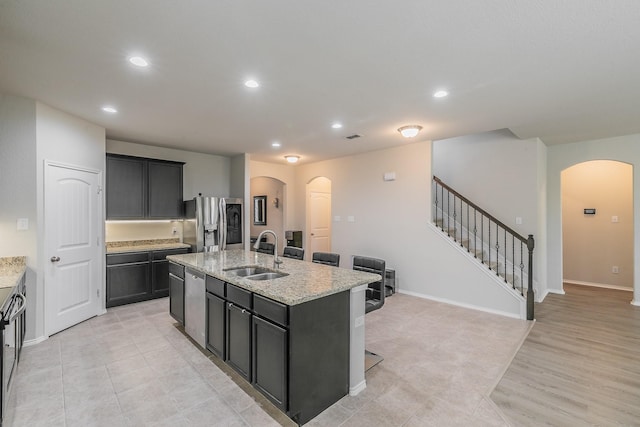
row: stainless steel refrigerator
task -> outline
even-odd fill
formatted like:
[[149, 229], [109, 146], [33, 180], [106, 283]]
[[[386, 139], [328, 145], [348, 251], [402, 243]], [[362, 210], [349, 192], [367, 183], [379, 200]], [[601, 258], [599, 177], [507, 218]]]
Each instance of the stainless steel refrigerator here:
[[243, 249], [243, 200], [238, 198], [224, 198], [204, 196], [199, 196], [185, 202], [185, 218], [183, 236], [184, 243], [191, 244], [191, 252], [211, 252], [228, 249]]

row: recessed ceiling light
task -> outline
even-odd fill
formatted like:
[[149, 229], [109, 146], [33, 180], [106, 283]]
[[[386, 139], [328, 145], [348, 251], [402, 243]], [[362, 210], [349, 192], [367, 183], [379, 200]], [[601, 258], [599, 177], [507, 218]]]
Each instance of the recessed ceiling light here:
[[259, 83], [255, 80], [249, 80], [245, 81], [244, 85], [249, 88], [257, 88], [259, 87]]
[[432, 95], [436, 98], [440, 98], [448, 96], [448, 92], [444, 90], [438, 90]]
[[146, 67], [150, 64], [148, 62], [145, 58], [138, 56], [133, 56], [129, 58], [129, 62], [134, 65], [140, 67]]
[[278, 142], [274, 142], [270, 145], [272, 145], [272, 147], [277, 148], [281, 146], [282, 145]]
[[112, 114], [117, 113], [117, 109], [111, 106], [105, 106], [101, 109], [105, 112], [110, 113]]
[[334, 123], [330, 126], [334, 129], [339, 129], [343, 127], [344, 126], [340, 123]]
[[288, 155], [284, 158], [290, 163], [297, 163], [300, 158], [300, 156], [294, 155]]

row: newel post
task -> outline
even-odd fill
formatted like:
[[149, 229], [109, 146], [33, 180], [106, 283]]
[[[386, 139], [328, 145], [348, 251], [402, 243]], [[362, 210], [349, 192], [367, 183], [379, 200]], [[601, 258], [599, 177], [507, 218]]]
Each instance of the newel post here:
[[527, 300], [527, 320], [534, 320], [534, 302], [533, 279], [533, 262], [534, 240], [533, 235], [529, 234], [527, 239], [528, 259], [528, 277]]

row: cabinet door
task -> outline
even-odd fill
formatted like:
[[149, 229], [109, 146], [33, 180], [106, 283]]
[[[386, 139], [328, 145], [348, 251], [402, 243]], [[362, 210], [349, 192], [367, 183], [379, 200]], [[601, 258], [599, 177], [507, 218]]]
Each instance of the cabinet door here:
[[226, 305], [224, 300], [208, 292], [207, 293], [207, 324], [206, 337], [207, 335], [206, 347], [223, 360], [225, 359], [225, 309]]
[[147, 299], [151, 293], [150, 284], [151, 284], [149, 262], [120, 265], [107, 266], [107, 293], [106, 306], [109, 307], [141, 301]]
[[144, 218], [146, 213], [147, 173], [147, 165], [146, 161], [140, 159], [107, 155], [106, 162], [106, 215], [107, 219], [135, 219]]
[[287, 385], [288, 361], [288, 337], [287, 330], [256, 316], [253, 316], [253, 385], [283, 411], [287, 410], [288, 389]]
[[183, 182], [182, 173], [183, 169], [182, 164], [148, 161], [149, 192], [148, 197], [148, 218], [181, 218], [183, 215], [182, 209], [183, 205]]
[[166, 260], [162, 261], [153, 261], [152, 263], [151, 296], [152, 298], [165, 297], [169, 295], [169, 262]]
[[227, 303], [227, 363], [242, 375], [247, 381], [251, 381], [251, 318], [252, 316], [250, 312], [231, 303]]
[[171, 274], [169, 277], [170, 313], [172, 317], [184, 325], [184, 279], [178, 277]]

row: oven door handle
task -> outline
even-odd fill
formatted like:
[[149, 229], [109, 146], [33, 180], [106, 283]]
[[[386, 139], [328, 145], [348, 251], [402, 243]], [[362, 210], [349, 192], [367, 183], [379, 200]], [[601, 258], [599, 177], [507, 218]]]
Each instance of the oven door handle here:
[[14, 310], [14, 311], [8, 320], [9, 323], [13, 322], [17, 316], [18, 317], [26, 308], [26, 297], [21, 293], [16, 293], [15, 296], [21, 299], [21, 303], [20, 307], [16, 310]]

